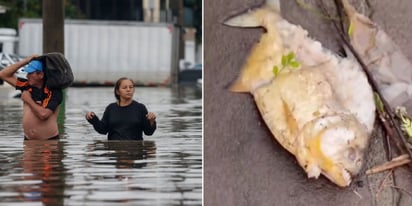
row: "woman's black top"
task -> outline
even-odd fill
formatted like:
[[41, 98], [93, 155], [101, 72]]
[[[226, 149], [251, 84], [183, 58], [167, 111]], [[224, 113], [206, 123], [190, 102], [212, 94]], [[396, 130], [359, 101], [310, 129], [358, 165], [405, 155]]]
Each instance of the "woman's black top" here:
[[90, 120], [88, 120], [93, 126], [96, 131], [101, 134], [108, 134], [108, 140], [143, 140], [142, 133], [143, 132], [147, 135], [152, 135], [156, 128], [156, 121], [151, 127], [149, 120], [147, 120], [146, 116], [148, 112], [145, 106], [137, 101], [133, 101], [132, 103], [126, 106], [120, 106], [116, 103], [112, 103], [107, 106], [104, 112], [103, 117], [100, 122], [99, 117], [95, 116]]

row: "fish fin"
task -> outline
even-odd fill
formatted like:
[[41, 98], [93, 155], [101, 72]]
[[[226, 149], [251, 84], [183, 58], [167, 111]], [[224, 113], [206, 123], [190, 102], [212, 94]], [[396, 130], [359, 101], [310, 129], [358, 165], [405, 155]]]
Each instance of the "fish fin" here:
[[258, 10], [253, 10], [230, 18], [224, 22], [225, 25], [235, 27], [260, 27], [263, 20], [259, 19]]
[[357, 13], [355, 9], [348, 1], [349, 0], [342, 0], [342, 3], [345, 11], [348, 16], [352, 16], [356, 14]]
[[229, 90], [232, 92], [238, 92], [240, 93], [245, 92], [249, 92], [250, 90], [248, 86], [243, 83], [239, 78], [238, 80], [237, 80], [230, 86]]
[[263, 25], [263, 20], [268, 17], [265, 17], [268, 12], [273, 12], [280, 14], [280, 4], [279, 0], [267, 0], [265, 4], [262, 7], [250, 10], [242, 14], [232, 17], [225, 21], [224, 22], [225, 25], [235, 27], [259, 27]]
[[321, 174], [321, 170], [318, 165], [313, 163], [309, 163], [307, 166], [306, 171], [309, 178], [313, 178], [317, 179], [320, 175]]
[[284, 113], [288, 128], [289, 131], [292, 136], [295, 136], [297, 134], [298, 130], [298, 124], [295, 117], [294, 117], [293, 113], [286, 102], [282, 99]]

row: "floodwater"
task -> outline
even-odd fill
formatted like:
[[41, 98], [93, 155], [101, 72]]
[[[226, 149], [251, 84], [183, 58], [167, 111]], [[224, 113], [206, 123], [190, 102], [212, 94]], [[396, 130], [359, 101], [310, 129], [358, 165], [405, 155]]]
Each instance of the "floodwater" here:
[[156, 114], [158, 127], [153, 136], [144, 136], [145, 141], [107, 141], [107, 136], [98, 134], [84, 117], [86, 111], [94, 111], [100, 118], [106, 106], [115, 100], [112, 87], [91, 88], [68, 88], [65, 106], [65, 118], [61, 125], [62, 137], [59, 141], [23, 141], [23, 135], [21, 122], [22, 108], [20, 99], [0, 100], [0, 205], [14, 206], [29, 205], [153, 205], [202, 205], [202, 93], [200, 88], [193, 87], [169, 88], [154, 88], [136, 87], [135, 99], [145, 104], [148, 109]]

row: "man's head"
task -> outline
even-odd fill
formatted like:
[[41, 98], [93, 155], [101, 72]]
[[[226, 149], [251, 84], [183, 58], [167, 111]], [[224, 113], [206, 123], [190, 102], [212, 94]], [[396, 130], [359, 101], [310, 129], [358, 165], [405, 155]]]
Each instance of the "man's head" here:
[[33, 60], [31, 61], [30, 61], [24, 69], [24, 72], [28, 72], [26, 73], [30, 74], [34, 72], [43, 72], [43, 66], [42, 62], [41, 62], [37, 60]]
[[43, 65], [41, 61], [35, 60], [31, 60], [27, 66], [22, 70], [27, 73], [27, 78], [30, 85], [35, 86], [41, 87], [43, 84], [44, 74], [43, 69]]

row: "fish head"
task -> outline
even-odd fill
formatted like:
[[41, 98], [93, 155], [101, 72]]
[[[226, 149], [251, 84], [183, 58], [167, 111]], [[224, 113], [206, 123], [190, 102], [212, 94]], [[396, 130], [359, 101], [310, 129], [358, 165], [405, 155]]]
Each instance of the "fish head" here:
[[302, 167], [304, 167], [309, 177], [317, 177], [322, 174], [336, 184], [342, 187], [348, 186], [351, 182], [353, 176], [357, 175], [362, 167], [364, 160], [364, 151], [367, 146], [369, 137], [366, 127], [360, 124], [358, 120], [352, 115], [342, 114], [332, 116], [322, 117], [313, 121], [306, 126], [301, 134], [297, 157]]

